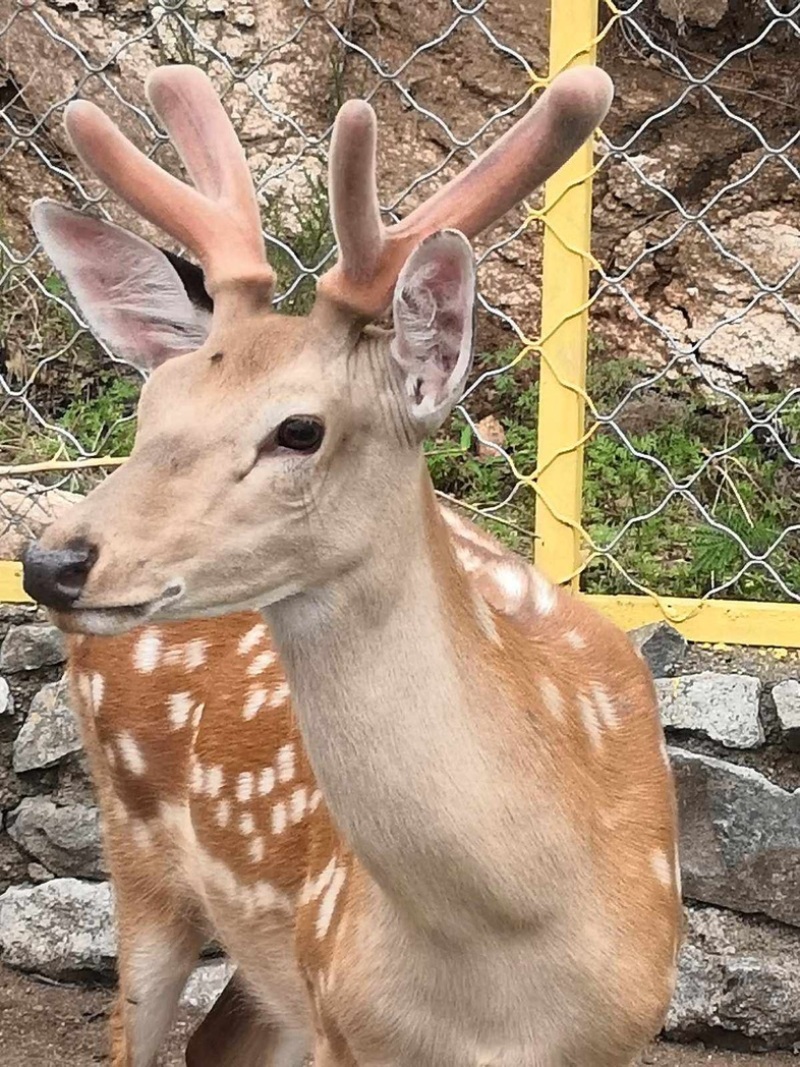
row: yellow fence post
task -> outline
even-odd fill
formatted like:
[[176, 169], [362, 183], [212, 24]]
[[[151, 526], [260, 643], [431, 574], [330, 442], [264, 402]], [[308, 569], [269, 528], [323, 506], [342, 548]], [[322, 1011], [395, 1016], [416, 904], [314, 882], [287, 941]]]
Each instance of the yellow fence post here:
[[[572, 385], [584, 390], [585, 382], [588, 334], [588, 257], [591, 217], [593, 151], [591, 140], [546, 184], [542, 288], [541, 370], [538, 442], [535, 561], [547, 575], [560, 584], [569, 581], [577, 588], [581, 554], [580, 533], [571, 523], [579, 524], [581, 515], [583, 448], [576, 445], [584, 433], [585, 405], [581, 394], [566, 387]], [[551, 5], [550, 76], [571, 65], [594, 62], [598, 15], [598, 0], [555, 0]]]

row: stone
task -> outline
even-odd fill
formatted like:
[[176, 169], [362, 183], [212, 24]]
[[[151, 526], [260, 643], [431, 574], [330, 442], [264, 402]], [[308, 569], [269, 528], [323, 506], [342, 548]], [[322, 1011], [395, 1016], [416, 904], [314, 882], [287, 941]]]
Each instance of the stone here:
[[64, 877], [32, 887], [10, 887], [0, 898], [0, 959], [8, 965], [57, 979], [72, 979], [113, 972], [116, 950], [112, 893], [109, 883], [92, 883]]
[[61, 806], [44, 797], [27, 797], [8, 815], [7, 828], [8, 835], [29, 854], [55, 875], [103, 879], [106, 874], [102, 859], [99, 812], [96, 808], [76, 803]]
[[0, 715], [9, 714], [13, 713], [14, 707], [13, 699], [8, 682], [0, 675]]
[[677, 786], [681, 834], [680, 851], [684, 893], [688, 898], [751, 913], [762, 913], [787, 924], [800, 925], [800, 893], [797, 886], [800, 867], [800, 792], [785, 791], [757, 771], [701, 754], [670, 747], [670, 756]]
[[235, 968], [229, 961], [222, 959], [207, 962], [198, 966], [188, 980], [181, 998], [181, 1005], [204, 1013], [209, 1011], [233, 975]]
[[67, 702], [67, 683], [63, 680], [43, 686], [33, 698], [28, 715], [15, 740], [13, 750], [13, 769], [17, 773], [54, 766], [70, 754], [80, 751], [81, 745], [77, 723]]
[[679, 957], [677, 987], [665, 1026], [665, 1035], [682, 1040], [705, 1040], [711, 1045], [725, 1044], [757, 1051], [790, 1048], [800, 1040], [800, 933], [711, 908], [690, 909], [687, 914], [687, 935]]
[[37, 670], [43, 667], [57, 665], [65, 661], [66, 655], [64, 639], [58, 628], [52, 625], [36, 623], [10, 627], [0, 649], [0, 669], [9, 673]]
[[771, 691], [784, 743], [794, 751], [800, 751], [800, 680], [790, 679], [776, 684]]
[[655, 678], [672, 676], [684, 660], [688, 647], [688, 642], [677, 629], [665, 622], [656, 622], [641, 627], [628, 633], [629, 638], [645, 660]]
[[722, 20], [730, 7], [730, 0], [658, 0], [658, 8], [661, 14], [675, 23], [679, 32], [683, 32], [687, 22], [699, 27], [709, 29], [715, 28]]
[[478, 457], [482, 459], [496, 458], [499, 454], [498, 449], [492, 446], [496, 445], [502, 448], [505, 444], [506, 438], [504, 428], [498, 419], [493, 415], [488, 415], [477, 423], [476, 429], [478, 436], [476, 449]]
[[745, 749], [758, 747], [764, 743], [765, 738], [759, 712], [761, 680], [753, 676], [708, 672], [656, 680], [656, 688], [663, 727], [697, 732], [727, 747]]

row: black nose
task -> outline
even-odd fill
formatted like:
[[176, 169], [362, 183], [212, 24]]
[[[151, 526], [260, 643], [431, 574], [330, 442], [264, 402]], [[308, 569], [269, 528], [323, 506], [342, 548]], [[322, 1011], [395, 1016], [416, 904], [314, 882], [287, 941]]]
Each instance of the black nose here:
[[70, 542], [64, 549], [44, 549], [37, 542], [29, 546], [23, 557], [23, 588], [32, 599], [46, 606], [59, 610], [68, 610], [81, 594], [88, 575], [97, 557], [97, 548], [83, 539]]

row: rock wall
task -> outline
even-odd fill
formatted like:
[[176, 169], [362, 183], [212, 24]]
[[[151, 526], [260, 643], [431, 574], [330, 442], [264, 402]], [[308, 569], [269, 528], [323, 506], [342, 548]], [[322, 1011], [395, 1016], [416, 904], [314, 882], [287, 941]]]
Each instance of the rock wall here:
[[[669, 627], [656, 625], [634, 635], [653, 670], [678, 788], [681, 820], [681, 863], [686, 901], [686, 941], [681, 955], [679, 986], [665, 1029], [675, 1039], [700, 1038], [719, 1045], [755, 1049], [791, 1048], [800, 1041], [800, 767], [796, 756], [800, 715], [800, 657], [691, 648]], [[76, 728], [64, 693], [62, 638], [33, 607], [5, 608], [0, 615], [0, 958], [9, 965], [56, 979], [109, 980], [114, 968], [113, 901], [102, 858], [100, 824]], [[191, 1005], [208, 1006], [230, 973], [221, 960], [201, 965], [185, 995]]]

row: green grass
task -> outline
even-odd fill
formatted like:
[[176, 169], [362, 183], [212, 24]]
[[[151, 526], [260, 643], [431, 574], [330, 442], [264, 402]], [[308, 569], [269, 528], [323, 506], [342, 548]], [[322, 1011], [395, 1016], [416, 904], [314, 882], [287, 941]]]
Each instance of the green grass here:
[[[612, 555], [633, 581], [628, 581], [607, 555], [594, 558], [587, 567], [582, 586], [590, 592], [635, 593], [635, 583], [665, 595], [700, 596], [734, 577], [744, 564], [747, 555], [731, 536], [707, 523], [686, 492], [673, 492], [668, 476], [648, 460], [638, 458], [612, 428], [602, 427], [585, 447], [583, 526], [598, 549], [614, 545]], [[800, 515], [800, 470], [775, 448], [769, 449], [746, 433], [748, 424], [735, 408], [724, 407], [689, 383], [664, 381], [635, 395], [638, 406], [647, 405], [652, 426], [638, 426], [626, 406], [618, 420], [635, 450], [659, 458], [679, 485], [686, 485], [716, 523], [735, 532], [754, 554], [765, 552]], [[479, 458], [469, 428], [458, 416], [429, 446], [429, 465], [440, 490], [478, 507], [507, 497], [516, 479], [501, 456]], [[474, 394], [470, 406], [492, 410], [506, 430], [506, 448], [523, 475], [535, 472], [537, 461], [538, 382], [532, 378], [531, 366], [524, 363], [491, 383], [488, 399]], [[648, 378], [644, 368], [632, 361], [595, 359], [590, 365], [588, 391], [601, 413], [611, 412], [634, 384]], [[522, 488], [501, 514], [505, 524], [487, 519], [485, 525], [515, 549], [530, 553], [534, 506], [530, 490]], [[780, 587], [763, 566], [756, 565], [726, 590], [725, 596], [749, 599], [786, 600]], [[800, 592], [800, 538], [790, 533], [768, 558], [789, 589]], [[480, 369], [507, 364], [515, 353], [508, 351], [479, 357]], [[770, 409], [780, 401], [778, 395], [747, 395], [751, 407], [760, 401]], [[709, 456], [744, 437], [731, 456], [708, 462]], [[784, 424], [800, 429], [800, 411], [782, 412]], [[632, 517], [653, 514], [620, 534]]]

